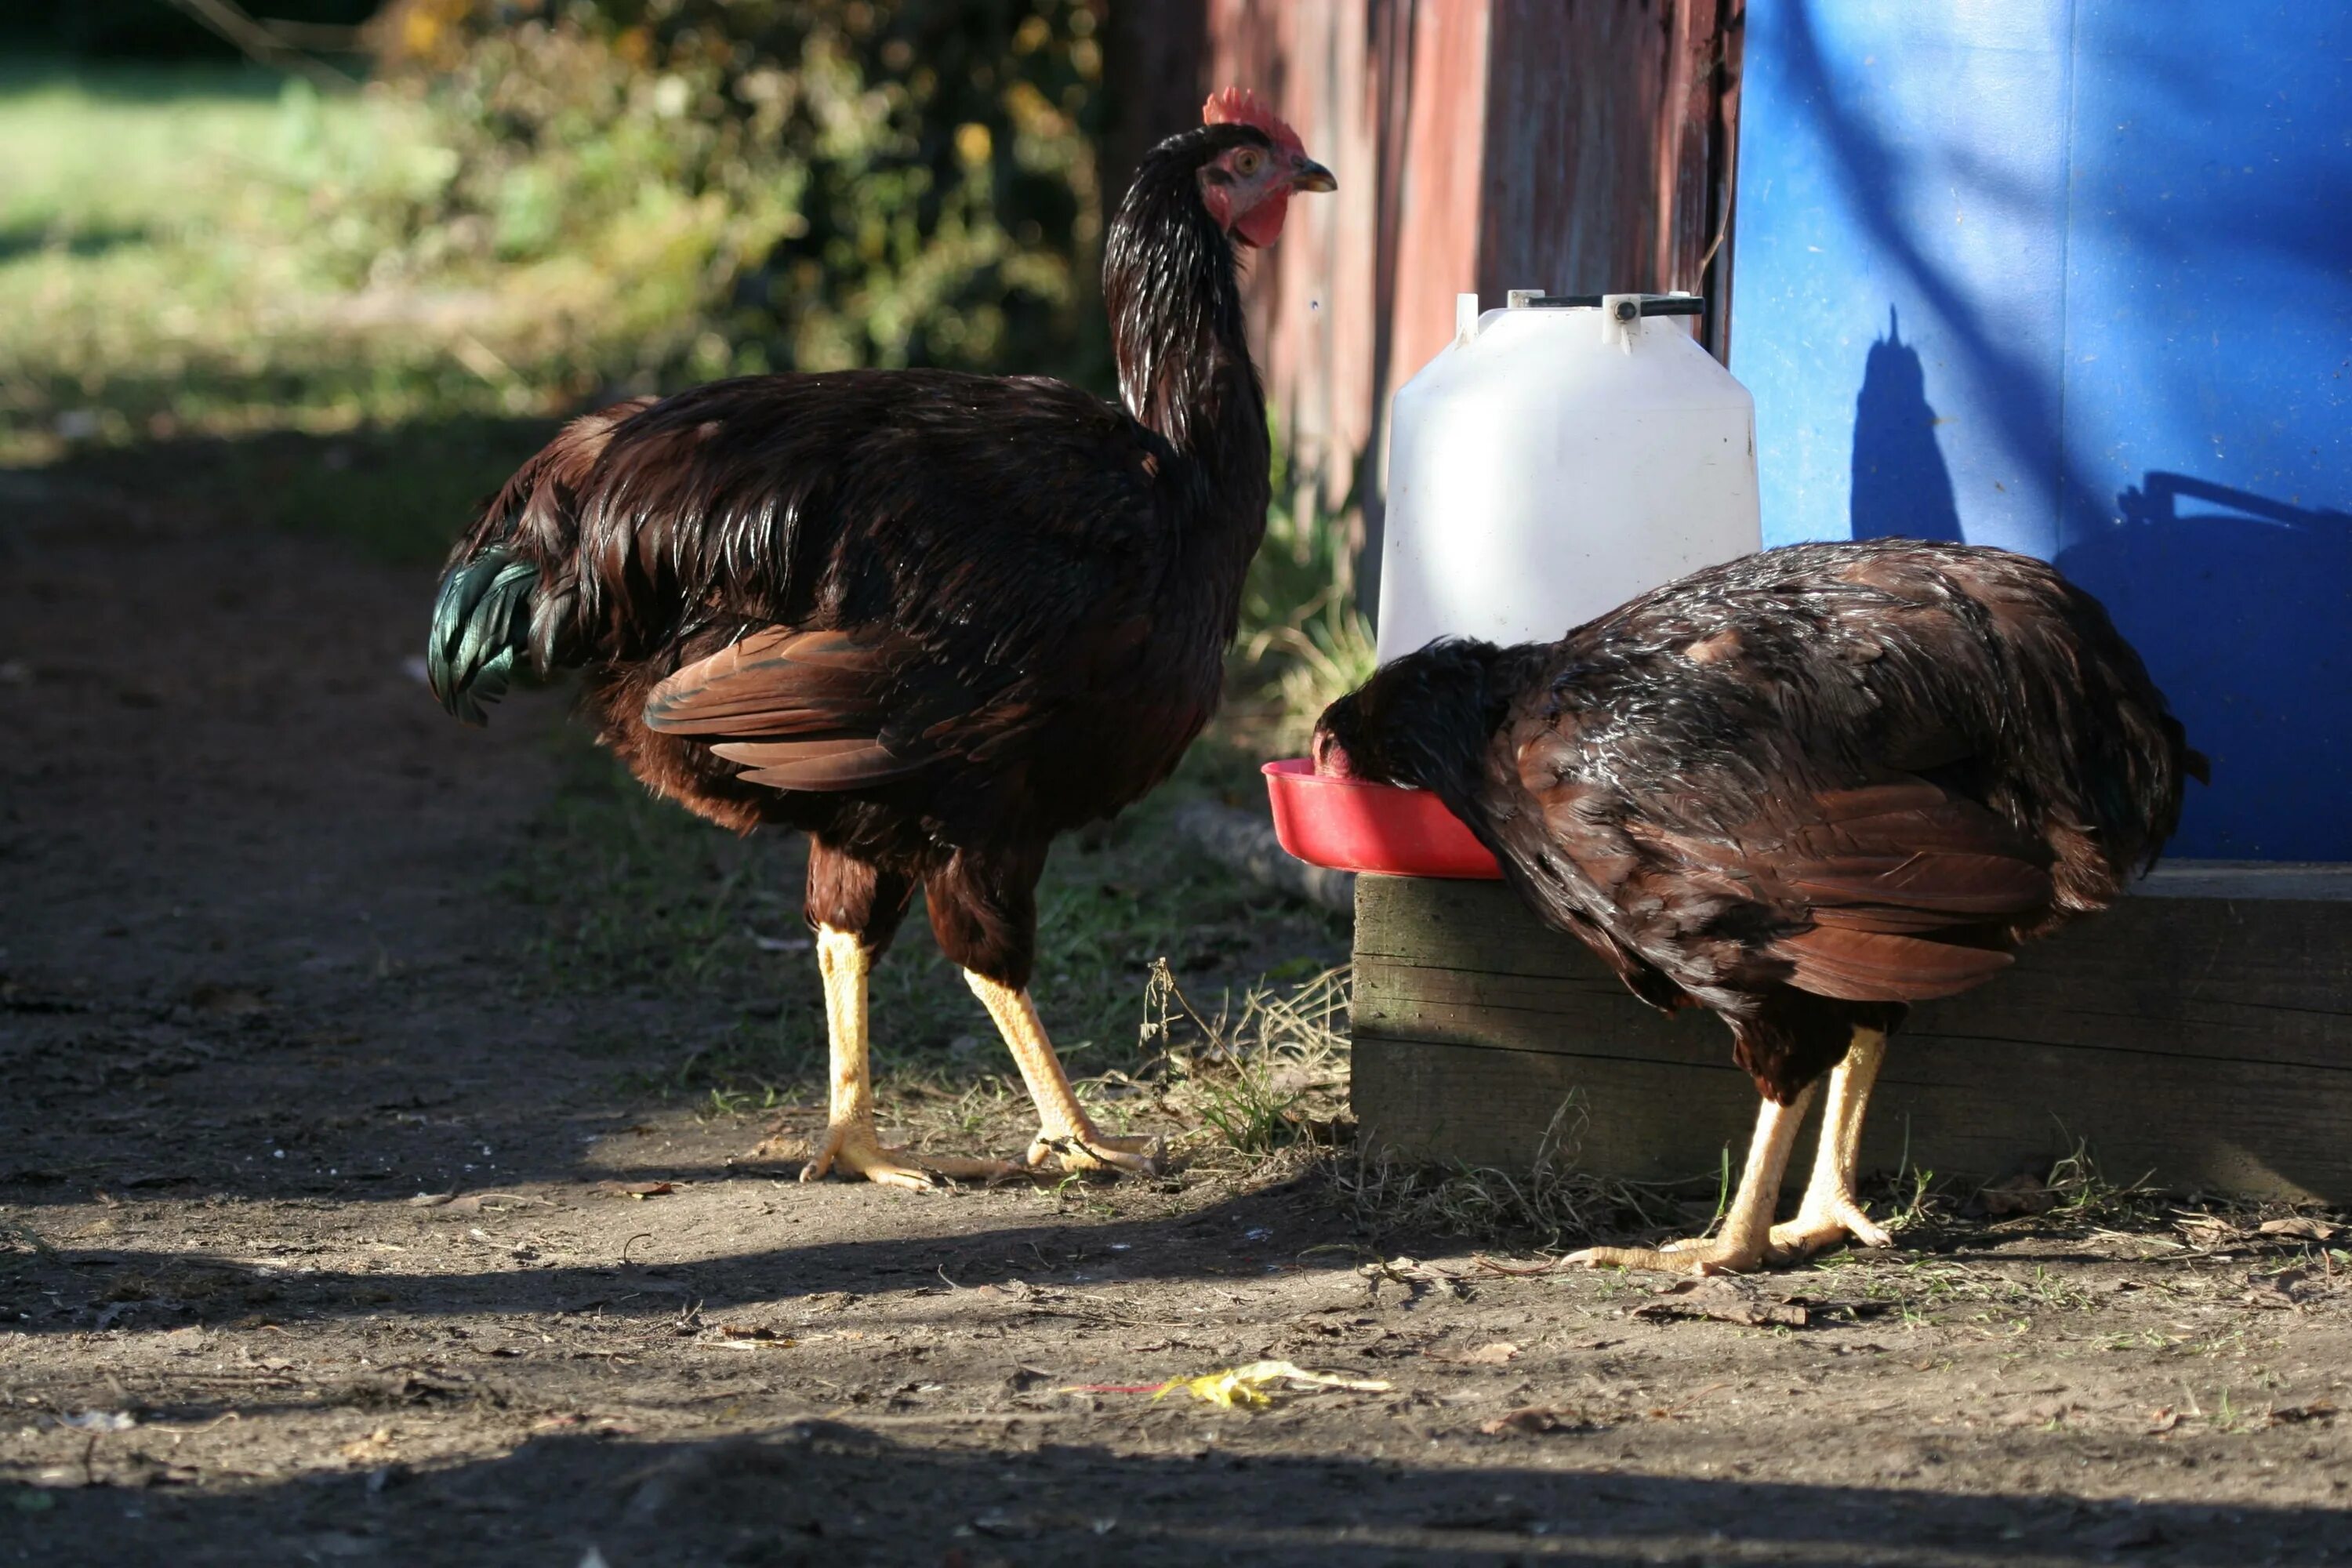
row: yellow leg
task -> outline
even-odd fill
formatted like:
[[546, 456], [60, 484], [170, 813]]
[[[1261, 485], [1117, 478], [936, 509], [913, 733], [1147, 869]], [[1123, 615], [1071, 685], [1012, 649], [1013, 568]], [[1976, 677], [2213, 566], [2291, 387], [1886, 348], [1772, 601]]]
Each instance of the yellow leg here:
[[1020, 1173], [1021, 1167], [1004, 1162], [917, 1156], [878, 1143], [870, 1081], [867, 990], [871, 956], [856, 934], [820, 926], [816, 950], [825, 996], [830, 1040], [830, 1099], [827, 1131], [816, 1153], [803, 1166], [800, 1180], [815, 1181], [837, 1166], [853, 1174], [886, 1184], [921, 1189], [934, 1186], [938, 1176], [996, 1179]]
[[1771, 1229], [1770, 1248], [1775, 1261], [1801, 1258], [1850, 1238], [1866, 1247], [1884, 1247], [1893, 1244], [1889, 1233], [1871, 1221], [1860, 1205], [1855, 1188], [1859, 1142], [1867, 1100], [1885, 1054], [1887, 1038], [1883, 1031], [1856, 1027], [1847, 1055], [1832, 1073], [1814, 1166], [1796, 1218]]
[[1075, 1096], [1029, 994], [966, 970], [966, 980], [997, 1025], [1041, 1117], [1041, 1130], [1027, 1155], [1032, 1166], [1057, 1155], [1065, 1170], [1111, 1169], [1156, 1175], [1161, 1152], [1159, 1139], [1105, 1135], [1096, 1128]]
[[1596, 1247], [1575, 1252], [1566, 1261], [1592, 1268], [1615, 1267], [1704, 1275], [1750, 1270], [1764, 1260], [1774, 1211], [1792, 1144], [1813, 1091], [1810, 1086], [1785, 1108], [1768, 1099], [1762, 1101], [1741, 1180], [1720, 1234], [1712, 1240], [1677, 1242], [1661, 1249]]

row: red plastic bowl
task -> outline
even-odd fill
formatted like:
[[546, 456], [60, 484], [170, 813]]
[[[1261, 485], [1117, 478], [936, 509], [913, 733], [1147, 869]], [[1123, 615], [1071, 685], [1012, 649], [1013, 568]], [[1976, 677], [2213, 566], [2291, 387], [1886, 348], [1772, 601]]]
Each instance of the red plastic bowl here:
[[1502, 871], [1492, 855], [1432, 791], [1316, 774], [1308, 759], [1289, 759], [1264, 763], [1277, 839], [1287, 853], [1311, 864], [1349, 871], [1460, 879], [1501, 879]]

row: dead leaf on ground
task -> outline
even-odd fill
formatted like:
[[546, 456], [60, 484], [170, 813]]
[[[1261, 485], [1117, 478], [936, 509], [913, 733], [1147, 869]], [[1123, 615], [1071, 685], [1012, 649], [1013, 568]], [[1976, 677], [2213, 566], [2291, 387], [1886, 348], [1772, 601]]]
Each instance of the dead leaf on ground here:
[[1479, 1430], [1489, 1436], [1508, 1434], [1540, 1435], [1552, 1433], [1598, 1430], [1607, 1423], [1568, 1407], [1547, 1405], [1529, 1405], [1512, 1410], [1481, 1424]]
[[2264, 1221], [2257, 1227], [2260, 1234], [2288, 1238], [2324, 1242], [2334, 1239], [2346, 1227], [2312, 1216], [2297, 1215]]
[[1986, 1213], [1993, 1216], [2034, 1215], [2045, 1212], [2055, 1205], [2055, 1196], [2040, 1179], [2030, 1174], [2021, 1173], [1982, 1188], [1979, 1197]]
[[394, 1444], [393, 1429], [388, 1426], [379, 1426], [362, 1437], [347, 1442], [339, 1447], [338, 1452], [343, 1458], [358, 1463], [376, 1463], [388, 1456]]
[[2179, 1425], [2183, 1415], [2177, 1408], [2167, 1406], [2149, 1411], [2149, 1424], [2147, 1430], [2150, 1435], [2158, 1435], [2174, 1431]]
[[2272, 1409], [2268, 1414], [2272, 1425], [2301, 1424], [2313, 1421], [2332, 1419], [2339, 1411], [2333, 1401], [2323, 1398], [2297, 1405]]
[[1478, 1345], [1465, 1351], [1457, 1351], [1443, 1348], [1425, 1348], [1420, 1352], [1423, 1358], [1454, 1364], [1486, 1366], [1499, 1366], [1507, 1363], [1521, 1353], [1518, 1345], [1507, 1342], [1496, 1342]]
[[706, 1339], [703, 1342], [731, 1350], [754, 1351], [764, 1347], [789, 1348], [797, 1342], [792, 1336], [781, 1333], [770, 1327], [730, 1323], [712, 1326], [713, 1337]]
[[672, 1194], [677, 1189], [675, 1184], [669, 1181], [631, 1182], [606, 1181], [596, 1184], [595, 1191], [611, 1195], [640, 1201], [654, 1196]]
[[2000, 1425], [2006, 1426], [2023, 1426], [2045, 1425], [2063, 1421], [2069, 1413], [2080, 1407], [2063, 1400], [2048, 1397], [2008, 1413], [2000, 1418]]

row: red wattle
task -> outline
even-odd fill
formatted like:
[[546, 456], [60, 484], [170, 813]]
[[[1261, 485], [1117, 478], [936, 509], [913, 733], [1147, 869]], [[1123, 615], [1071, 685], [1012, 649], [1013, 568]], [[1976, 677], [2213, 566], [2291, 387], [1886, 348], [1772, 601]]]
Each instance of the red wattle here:
[[1234, 231], [1250, 245], [1262, 247], [1271, 245], [1279, 235], [1286, 220], [1290, 192], [1279, 189], [1245, 212], [1233, 226]]

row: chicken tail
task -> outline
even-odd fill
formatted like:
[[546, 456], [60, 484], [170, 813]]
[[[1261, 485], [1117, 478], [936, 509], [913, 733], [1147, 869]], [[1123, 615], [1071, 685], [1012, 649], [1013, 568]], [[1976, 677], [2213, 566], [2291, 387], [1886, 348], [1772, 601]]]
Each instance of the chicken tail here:
[[536, 567], [496, 545], [453, 567], [443, 578], [434, 614], [426, 659], [429, 684], [445, 709], [462, 722], [478, 726], [487, 723], [486, 705], [505, 694], [518, 660], [530, 647], [531, 597], [540, 577]]
[[488, 503], [459, 545], [442, 580], [432, 622], [426, 661], [429, 684], [445, 709], [463, 722], [478, 726], [488, 721], [484, 706], [503, 695], [522, 661], [541, 672], [577, 657], [574, 620], [579, 607], [578, 507], [614, 429], [655, 400], [643, 397], [574, 420], [515, 474]]

